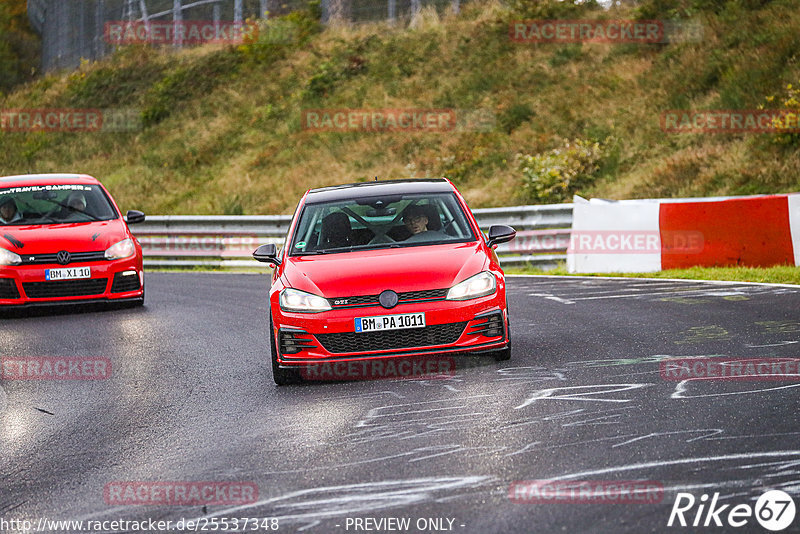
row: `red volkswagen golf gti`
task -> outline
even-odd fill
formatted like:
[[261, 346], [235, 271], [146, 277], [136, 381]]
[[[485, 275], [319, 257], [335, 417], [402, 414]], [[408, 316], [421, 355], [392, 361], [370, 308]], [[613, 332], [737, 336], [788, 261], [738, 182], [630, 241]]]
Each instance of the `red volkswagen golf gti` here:
[[137, 305], [144, 302], [144, 288], [142, 248], [128, 228], [128, 224], [144, 221], [143, 212], [130, 210], [124, 220], [110, 195], [96, 179], [85, 175], [63, 174], [0, 177], [0, 310], [15, 307], [97, 301], [129, 301]]
[[358, 360], [473, 352], [492, 353], [499, 361], [510, 358], [509, 322], [504, 275], [494, 251], [495, 245], [513, 239], [516, 230], [507, 226], [492, 226], [485, 237], [461, 195], [447, 179], [368, 182], [310, 190], [301, 198], [283, 248], [279, 254], [274, 244], [262, 245], [254, 253], [254, 259], [275, 265], [270, 292], [270, 335], [274, 381], [280, 385], [298, 381], [304, 366]]

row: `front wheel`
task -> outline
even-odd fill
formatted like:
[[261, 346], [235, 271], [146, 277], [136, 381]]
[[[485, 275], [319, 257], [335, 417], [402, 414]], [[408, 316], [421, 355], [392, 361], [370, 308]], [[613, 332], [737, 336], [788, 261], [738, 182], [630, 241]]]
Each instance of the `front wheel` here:
[[510, 360], [511, 356], [511, 345], [509, 340], [508, 346], [505, 348], [497, 351], [493, 354], [494, 358], [497, 362]]
[[270, 315], [269, 327], [270, 347], [271, 351], [272, 371], [274, 382], [279, 386], [297, 384], [301, 382], [301, 378], [298, 371], [294, 369], [283, 369], [279, 367], [277, 359], [277, 348], [275, 343], [274, 328], [272, 319]]

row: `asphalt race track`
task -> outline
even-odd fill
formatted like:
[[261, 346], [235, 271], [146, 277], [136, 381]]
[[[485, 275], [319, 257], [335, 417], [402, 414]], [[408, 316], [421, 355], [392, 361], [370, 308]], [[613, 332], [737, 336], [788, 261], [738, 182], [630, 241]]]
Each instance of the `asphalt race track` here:
[[[228, 518], [277, 518], [278, 532], [450, 531], [455, 532], [766, 532], [752, 516], [744, 527], [666, 527], [678, 492], [691, 493], [698, 502], [685, 516], [693, 522], [703, 493], [729, 506], [718, 517], [725, 522], [733, 505], [753, 505], [767, 489], [783, 489], [800, 506], [800, 380], [778, 376], [770, 380], [670, 379], [662, 374], [663, 366], [682, 357], [788, 358], [800, 356], [800, 288], [738, 284], [555, 277], [509, 277], [513, 358], [500, 364], [487, 357], [460, 357], [455, 375], [428, 379], [327, 382], [277, 388], [268, 366], [266, 303], [268, 276], [197, 273], [148, 273], [145, 308], [39, 312], [0, 319], [0, 356], [107, 358], [113, 372], [104, 380], [1, 380], [0, 385], [0, 519], [5, 520], [164, 520]], [[242, 482], [257, 486], [256, 502], [242, 505], [135, 505], [107, 502], [107, 485], [127, 481], [185, 481]], [[664, 489], [658, 497], [647, 500], [554, 501], [525, 492], [508, 497], [512, 483], [531, 480], [580, 481], [650, 481]], [[391, 530], [389, 520], [410, 519], [406, 530]], [[800, 532], [799, 516], [784, 532]]]

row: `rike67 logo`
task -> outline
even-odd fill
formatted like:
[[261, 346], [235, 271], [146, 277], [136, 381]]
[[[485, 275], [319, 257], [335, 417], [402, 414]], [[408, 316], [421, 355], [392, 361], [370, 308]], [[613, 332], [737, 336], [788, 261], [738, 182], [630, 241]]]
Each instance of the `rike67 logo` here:
[[705, 493], [697, 500], [693, 494], [681, 492], [677, 494], [666, 526], [718, 527], [739, 528], [752, 523], [753, 517], [764, 528], [770, 531], [781, 531], [786, 529], [793, 523], [796, 513], [795, 504], [791, 496], [781, 490], [770, 490], [761, 495], [757, 500], [754, 507], [748, 504], [738, 504], [734, 506], [730, 504], [718, 504], [720, 494], [715, 492], [709, 503], [709, 496]]

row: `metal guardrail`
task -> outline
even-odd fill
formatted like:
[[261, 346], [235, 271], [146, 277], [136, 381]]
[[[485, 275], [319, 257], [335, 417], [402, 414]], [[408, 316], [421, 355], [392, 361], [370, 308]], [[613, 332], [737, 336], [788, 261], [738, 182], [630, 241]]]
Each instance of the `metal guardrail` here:
[[[291, 219], [288, 215], [271, 216], [149, 216], [146, 222], [130, 227], [143, 246], [146, 267], [154, 268], [165, 267], [254, 267], [258, 265], [250, 256], [258, 245], [265, 243], [283, 244]], [[555, 267], [558, 262], [565, 260], [572, 219], [572, 204], [477, 209], [473, 211], [480, 227], [485, 231], [493, 224], [508, 224], [519, 230], [516, 239], [497, 248], [502, 264], [507, 266], [528, 264], [545, 269]]]

